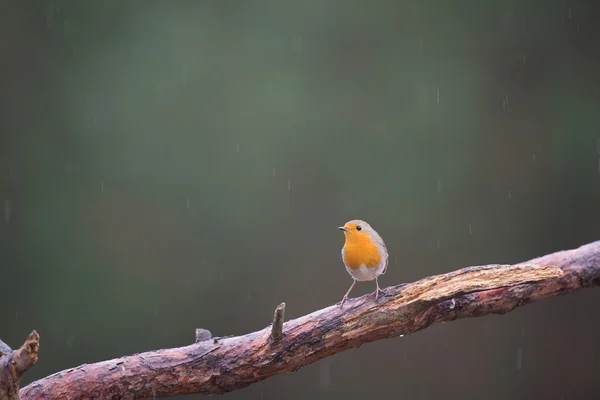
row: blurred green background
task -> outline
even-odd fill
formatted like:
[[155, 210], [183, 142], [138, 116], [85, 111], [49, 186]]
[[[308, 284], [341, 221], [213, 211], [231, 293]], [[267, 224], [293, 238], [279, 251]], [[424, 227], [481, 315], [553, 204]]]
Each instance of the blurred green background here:
[[[344, 236], [335, 228], [354, 217], [366, 220], [384, 237], [390, 252], [390, 269], [380, 282], [384, 287], [471, 265], [517, 262], [600, 239], [600, 70], [598, 8], [590, 1], [249, 1], [0, 1], [0, 200], [4, 203], [0, 232], [2, 298], [1, 338], [16, 348], [33, 328], [41, 334], [40, 362], [26, 375], [24, 384], [65, 368], [147, 350], [190, 344], [196, 327], [210, 328], [214, 335], [239, 335], [268, 326], [275, 306], [285, 300], [289, 319], [338, 302], [352, 282], [339, 259]], [[512, 313], [437, 325], [413, 335], [369, 344], [227, 395], [223, 399], [400, 399], [592, 399], [598, 392], [600, 345], [599, 292], [589, 290], [520, 308]], [[353, 295], [373, 292], [374, 284], [358, 284]]]

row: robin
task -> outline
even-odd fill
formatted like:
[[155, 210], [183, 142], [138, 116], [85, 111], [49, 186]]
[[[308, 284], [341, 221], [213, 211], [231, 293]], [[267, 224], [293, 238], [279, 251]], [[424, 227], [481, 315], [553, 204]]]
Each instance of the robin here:
[[353, 277], [353, 282], [339, 305], [343, 305], [357, 281], [370, 281], [375, 280], [376, 284], [375, 297], [376, 301], [380, 292], [383, 293], [378, 284], [378, 277], [386, 272], [388, 261], [388, 254], [387, 249], [383, 240], [380, 236], [367, 222], [360, 220], [352, 220], [337, 229], [343, 231], [345, 238], [345, 242], [341, 252], [343, 262], [348, 272]]

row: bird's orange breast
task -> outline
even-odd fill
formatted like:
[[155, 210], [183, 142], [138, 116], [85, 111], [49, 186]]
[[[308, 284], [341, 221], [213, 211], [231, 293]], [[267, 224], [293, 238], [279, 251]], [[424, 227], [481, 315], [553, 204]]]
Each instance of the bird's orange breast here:
[[344, 247], [343, 261], [346, 266], [351, 269], [358, 269], [361, 265], [365, 265], [368, 268], [377, 268], [380, 264], [382, 260], [382, 256], [380, 250], [374, 242], [368, 236], [366, 237], [347, 238]]

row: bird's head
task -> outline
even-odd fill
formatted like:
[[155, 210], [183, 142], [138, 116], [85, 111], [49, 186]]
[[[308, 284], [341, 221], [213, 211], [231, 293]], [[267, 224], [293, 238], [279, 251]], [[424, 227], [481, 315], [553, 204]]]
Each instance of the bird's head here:
[[343, 226], [337, 228], [343, 232], [347, 241], [353, 242], [356, 241], [370, 241], [373, 236], [374, 231], [372, 227], [366, 222], [361, 220], [352, 220], [348, 222]]

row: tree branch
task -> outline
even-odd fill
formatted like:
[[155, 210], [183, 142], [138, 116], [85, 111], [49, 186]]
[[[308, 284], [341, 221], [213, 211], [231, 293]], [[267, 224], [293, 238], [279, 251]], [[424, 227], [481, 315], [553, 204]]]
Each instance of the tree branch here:
[[5, 343], [0, 340], [0, 400], [19, 400], [19, 394], [20, 380], [24, 373], [37, 362], [37, 354], [39, 350], [39, 334], [34, 330], [30, 334], [22, 346], [18, 349], [14, 351]]
[[495, 265], [471, 267], [440, 275], [428, 277], [414, 283], [387, 288], [377, 302], [369, 295], [350, 300], [342, 307], [334, 305], [283, 324], [282, 336], [277, 340], [270, 339], [273, 329], [269, 327], [243, 336], [224, 338], [210, 338], [185, 347], [153, 351], [69, 369], [39, 380], [20, 390], [24, 399], [137, 398], [164, 397], [197, 393], [210, 395], [224, 393], [245, 387], [277, 374], [293, 371], [331, 355], [377, 340], [414, 333], [436, 322], [508, 312], [519, 306], [545, 298], [565, 294], [600, 283], [600, 240], [573, 250], [559, 252], [516, 265]]

